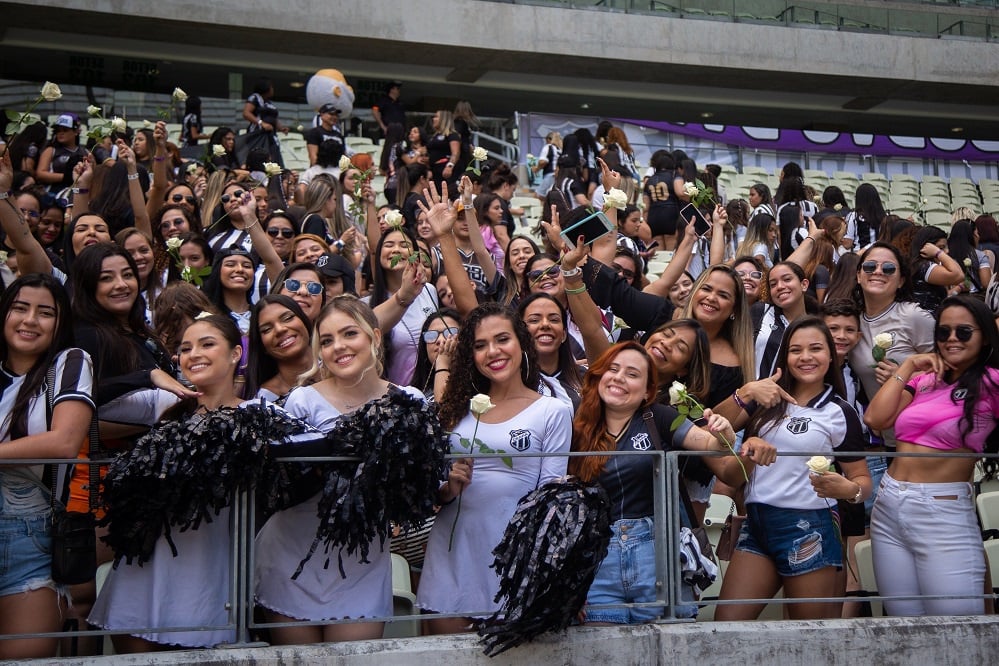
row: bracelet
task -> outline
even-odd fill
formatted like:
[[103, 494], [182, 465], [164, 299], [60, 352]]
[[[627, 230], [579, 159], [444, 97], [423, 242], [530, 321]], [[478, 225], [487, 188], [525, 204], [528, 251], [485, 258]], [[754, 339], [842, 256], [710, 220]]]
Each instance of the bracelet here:
[[450, 161], [446, 163], [446, 168], [449, 167], [453, 168], [455, 166], [454, 162], [450, 162]]
[[815, 240], [815, 239], [810, 236], [807, 236], [801, 241], [803, 244], [804, 240], [812, 240], [814, 244]]
[[585, 284], [575, 289], [565, 288], [565, 293], [572, 295], [580, 294], [588, 290]]
[[153, 159], [154, 161], [159, 162], [165, 161], [168, 158], [165, 156], [154, 156]]
[[7, 191], [5, 192], [0, 192], [0, 200], [5, 200], [9, 198], [13, 193], [13, 191]]
[[893, 377], [895, 379], [899, 382], [904, 386], [907, 384], [906, 380], [902, 378], [899, 374], [894, 374]]
[[432, 374], [435, 376], [439, 373], [445, 372], [450, 373], [450, 369], [448, 368], [439, 368], [434, 370]]
[[941, 247], [941, 249], [938, 249], [938, 251], [934, 256], [934, 261], [938, 260], [940, 256], [940, 255], [944, 253], [944, 251]]
[[140, 177], [137, 171], [136, 173], [128, 174], [127, 177], [128, 180], [136, 180]]
[[88, 194], [90, 190], [88, 189], [90, 188], [83, 188], [75, 187], [71, 190], [74, 195], [77, 194]]
[[737, 406], [749, 415], [752, 415], [755, 411], [757, 407], [755, 401], [745, 402], [738, 394], [738, 388], [732, 394], [733, 401], [737, 404]]
[[861, 497], [863, 492], [862, 487], [858, 482], [858, 489], [856, 493], [852, 498], [847, 500], [851, 504], [858, 504], [862, 502]]
[[408, 306], [412, 304], [413, 301], [409, 301], [407, 302], [403, 300], [398, 291], [394, 295], [395, 299], [400, 306], [404, 308], [408, 308]]
[[577, 266], [567, 272], [564, 268], [560, 268], [561, 273], [564, 278], [579, 276], [583, 271]]

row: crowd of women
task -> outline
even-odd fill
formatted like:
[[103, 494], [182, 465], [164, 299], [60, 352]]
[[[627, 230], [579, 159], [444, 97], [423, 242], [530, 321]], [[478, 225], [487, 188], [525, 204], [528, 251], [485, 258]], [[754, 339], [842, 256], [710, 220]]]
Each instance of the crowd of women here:
[[[192, 423], [263, 399], [313, 431], [327, 432], [363, 406], [398, 389], [433, 404], [456, 456], [437, 492], [438, 513], [425, 526], [372, 546], [367, 556], [341, 554], [342, 574], [316, 557], [302, 564], [318, 522], [316, 496], [273, 514], [256, 532], [254, 591], [272, 643], [300, 643], [380, 637], [392, 608], [390, 547], [409, 557], [427, 633], [459, 632], [498, 608], [492, 554], [523, 494], [569, 473], [606, 490], [612, 522], [611, 544], [592, 584], [582, 622], [597, 624], [646, 622], [658, 617], [653, 521], [653, 458], [609, 454], [660, 449], [715, 453], [682, 458], [681, 492], [693, 510], [679, 510], [685, 527], [698, 525], [712, 492], [730, 494], [745, 517], [721, 590], [721, 600], [767, 599], [783, 588], [791, 619], [839, 617], [843, 604], [812, 599], [844, 596], [851, 545], [870, 529], [879, 592], [886, 596], [940, 595], [947, 598], [889, 601], [890, 615], [983, 613], [987, 571], [970, 485], [979, 454], [998, 451], [999, 331], [984, 298], [994, 262], [995, 219], [960, 210], [950, 233], [886, 215], [874, 188], [860, 186], [853, 209], [835, 186], [811, 193], [796, 163], [785, 164], [777, 193], [757, 184], [748, 202], [718, 197], [715, 176], [681, 151], [657, 151], [643, 178], [623, 130], [610, 126], [545, 137], [549, 146], [537, 163], [545, 206], [543, 241], [519, 233], [509, 202], [519, 182], [511, 166], [488, 159], [473, 170], [471, 136], [443, 109], [428, 128], [389, 125], [379, 167], [365, 154], [328, 162], [329, 146], [320, 145], [308, 182], [235, 159], [231, 127], [213, 133], [211, 161], [176, 161], [164, 125], [112, 137], [106, 160], [81, 147], [77, 120], [64, 113], [37, 159], [7, 150], [0, 160], [0, 215], [9, 255], [0, 305], [3, 420], [0, 459], [86, 458], [88, 425], [97, 414], [102, 452], [121, 455], [168, 423]], [[156, 544], [149, 563], [119, 562], [98, 594], [94, 581], [66, 588], [52, 581], [49, 551], [53, 506], [103, 513], [91, 500], [86, 463], [55, 476], [34, 465], [0, 465], [0, 528], [7, 555], [0, 564], [0, 634], [57, 632], [65, 619], [126, 633], [113, 638], [119, 652], [213, 645], [236, 639], [227, 628], [229, 514]], [[54, 655], [55, 638], [0, 640], [0, 657]], [[251, 98], [245, 115], [258, 129], [282, 129], [264, 89]], [[574, 224], [603, 215], [614, 230], [595, 240], [571, 233]], [[763, 603], [719, 605], [718, 619], [754, 619]], [[674, 252], [663, 274], [650, 282], [645, 274], [657, 246]], [[378, 207], [370, 178], [380, 168], [391, 204]], [[697, 614], [693, 589], [685, 586], [682, 614]], [[828, 470], [800, 454], [829, 456], [836, 466]], [[886, 460], [878, 452], [940, 454]], [[488, 395], [488, 409], [469, 410], [475, 395]], [[99, 562], [116, 555], [99, 540]], [[166, 631], [191, 626], [217, 627], [211, 631]], [[473, 457], [484, 449], [511, 456]]]

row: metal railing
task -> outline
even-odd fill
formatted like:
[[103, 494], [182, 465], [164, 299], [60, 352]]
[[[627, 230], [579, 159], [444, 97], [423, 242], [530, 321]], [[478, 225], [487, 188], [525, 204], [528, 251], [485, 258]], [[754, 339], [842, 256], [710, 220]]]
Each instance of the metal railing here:
[[[400, 615], [354, 619], [286, 622], [256, 622], [253, 615], [255, 606], [253, 581], [255, 554], [253, 549], [256, 509], [254, 493], [249, 489], [237, 492], [230, 511], [232, 541], [229, 554], [232, 565], [228, 624], [218, 626], [172, 627], [136, 627], [112, 630], [84, 630], [0, 635], [0, 639], [92, 637], [135, 634], [231, 630], [235, 635], [235, 643], [217, 646], [227, 648], [262, 646], [267, 644], [253, 641], [253, 631], [259, 629], [373, 622], [411, 622], [415, 619], [438, 619], [490, 616], [493, 609], [469, 609], [450, 614]], [[634, 456], [653, 456], [654, 539], [656, 558], [656, 601], [640, 603], [589, 605], [590, 609], [608, 609], [661, 607], [665, 609], [660, 622], [689, 622], [693, 619], [677, 618], [676, 607], [692, 603], [681, 598], [683, 583], [679, 563], [681, 518], [678, 480], [681, 458], [727, 455], [715, 452], [663, 451], [645, 451], [570, 453], [460, 454], [449, 457], [476, 458], [504, 457], [519, 458], [555, 457], [564, 458], [593, 455]], [[834, 597], [737, 599], [730, 600], [702, 599], [696, 602], [700, 607], [725, 605], [766, 604], [778, 605], [823, 602], [960, 599], [997, 600], [997, 594], [975, 595], [852, 596]], [[984, 455], [971, 453], [901, 453], [874, 451], [855, 455], [867, 457], [946, 457], [999, 458], [999, 454]], [[76, 459], [19, 459], [0, 461], [0, 466], [51, 464], [106, 464], [109, 460], [83, 461]], [[341, 457], [284, 457], [277, 460], [289, 463], [313, 463], [353, 461], [358, 459]], [[824, 452], [780, 453], [782, 457], [807, 457], [830, 454]], [[844, 565], [848, 558], [844, 542]], [[340, 575], [332, 567], [329, 575]]]

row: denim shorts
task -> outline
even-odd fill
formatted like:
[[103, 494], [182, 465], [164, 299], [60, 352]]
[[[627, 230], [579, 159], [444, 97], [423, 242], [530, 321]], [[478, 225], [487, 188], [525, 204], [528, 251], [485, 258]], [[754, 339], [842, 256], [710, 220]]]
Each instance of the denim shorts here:
[[[612, 524], [612, 535], [607, 555], [601, 564], [587, 594], [586, 622], [597, 622], [621, 624], [635, 624], [651, 622], [663, 616], [665, 612], [665, 606], [591, 609], [590, 605], [656, 602], [657, 593], [656, 582], [656, 565], [653, 522], [651, 517], [637, 519], [621, 519]], [[696, 615], [697, 606], [692, 603], [676, 607], [676, 617], [692, 617]], [[692, 593], [685, 584], [681, 597], [685, 601], [693, 601]]]
[[43, 588], [56, 588], [51, 576], [51, 513], [46, 513], [23, 516], [12, 516], [0, 514], [0, 596], [22, 593]]
[[743, 523], [736, 549], [766, 557], [773, 561], [781, 576], [801, 575], [832, 566], [842, 569], [842, 546], [830, 509], [806, 510], [781, 508], [759, 503], [749, 503], [747, 507], [747, 520]]

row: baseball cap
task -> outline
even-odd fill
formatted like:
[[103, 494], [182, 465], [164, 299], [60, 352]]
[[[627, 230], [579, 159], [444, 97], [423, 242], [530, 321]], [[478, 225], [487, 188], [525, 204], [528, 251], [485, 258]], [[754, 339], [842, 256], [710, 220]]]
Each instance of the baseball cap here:
[[60, 115], [52, 125], [52, 128], [62, 127], [64, 128], [77, 129], [79, 126], [79, 118], [74, 114], [70, 113], [66, 113]]
[[320, 114], [329, 113], [340, 115], [340, 110], [334, 104], [328, 103], [321, 106], [318, 111]]

